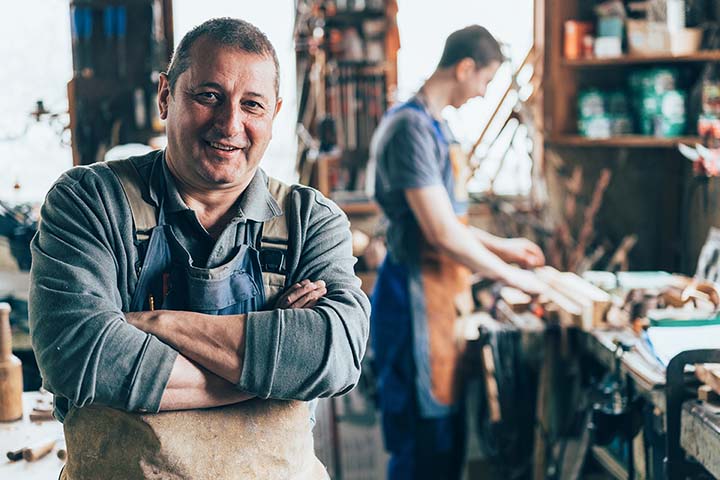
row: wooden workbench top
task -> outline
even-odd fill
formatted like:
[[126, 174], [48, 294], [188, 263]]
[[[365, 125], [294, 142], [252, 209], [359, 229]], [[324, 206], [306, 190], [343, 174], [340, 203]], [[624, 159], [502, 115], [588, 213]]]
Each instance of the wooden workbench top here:
[[[58, 448], [64, 446], [62, 424], [56, 420], [39, 422], [31, 422], [29, 418], [30, 413], [37, 400], [43, 396], [38, 392], [24, 392], [23, 396], [24, 418], [14, 422], [0, 423], [0, 479], [27, 480], [53, 480], [57, 479], [64, 462], [59, 459], [56, 454]], [[52, 452], [36, 461], [30, 462], [23, 460], [12, 462], [7, 458], [6, 453], [28, 446], [54, 439], [59, 440]]]

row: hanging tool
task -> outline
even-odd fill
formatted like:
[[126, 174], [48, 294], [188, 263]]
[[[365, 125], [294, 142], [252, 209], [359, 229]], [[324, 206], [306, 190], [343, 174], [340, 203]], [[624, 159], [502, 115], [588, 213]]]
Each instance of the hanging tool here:
[[91, 77], [94, 73], [92, 58], [91, 40], [93, 27], [92, 22], [92, 10], [88, 7], [74, 6], [71, 10], [71, 31], [73, 44], [76, 54], [77, 62], [76, 60], [75, 76]]
[[[105, 50], [106, 54], [109, 54], [115, 50], [116, 24], [116, 9], [119, 7], [109, 6], [103, 10], [103, 26], [105, 41]], [[112, 62], [108, 62], [108, 74], [114, 75], [115, 74]]]
[[117, 37], [117, 58], [118, 76], [121, 78], [127, 77], [127, 7], [122, 5], [115, 8], [115, 21], [116, 19], [115, 33]]

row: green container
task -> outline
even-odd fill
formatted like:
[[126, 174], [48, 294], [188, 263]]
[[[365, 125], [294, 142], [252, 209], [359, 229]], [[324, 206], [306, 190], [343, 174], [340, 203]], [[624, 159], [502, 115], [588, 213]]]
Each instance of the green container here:
[[613, 116], [605, 114], [587, 117], [582, 119], [578, 122], [579, 131], [580, 135], [590, 138], [608, 138], [612, 136]]
[[660, 109], [659, 113], [666, 117], [676, 118], [679, 117], [685, 117], [686, 112], [685, 107], [685, 102], [686, 96], [685, 92], [678, 90], [671, 90], [664, 93], [660, 98]]
[[611, 133], [613, 136], [620, 135], [625, 135], [633, 133], [633, 124], [632, 119], [629, 115], [625, 114], [621, 114], [617, 115], [611, 115]]
[[627, 97], [626, 93], [622, 91], [611, 91], [606, 94], [607, 109], [608, 113], [615, 115], [627, 115], [630, 111]]
[[605, 106], [606, 102], [606, 95], [598, 90], [593, 89], [581, 91], [578, 95], [578, 116], [580, 120], [588, 119], [594, 117], [605, 115], [607, 111]]

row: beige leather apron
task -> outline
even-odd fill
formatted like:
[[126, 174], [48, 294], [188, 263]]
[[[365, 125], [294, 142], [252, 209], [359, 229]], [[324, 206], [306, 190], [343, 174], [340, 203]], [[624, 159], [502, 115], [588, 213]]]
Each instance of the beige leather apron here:
[[79, 409], [73, 408], [67, 414], [64, 425], [68, 457], [61, 480], [134, 480], [139, 479], [196, 480], [271, 479], [316, 480], [329, 478], [325, 468], [315, 456], [308, 406], [306, 402], [253, 399], [239, 404], [209, 409], [140, 414], [129, 413], [101, 406], [90, 406]]

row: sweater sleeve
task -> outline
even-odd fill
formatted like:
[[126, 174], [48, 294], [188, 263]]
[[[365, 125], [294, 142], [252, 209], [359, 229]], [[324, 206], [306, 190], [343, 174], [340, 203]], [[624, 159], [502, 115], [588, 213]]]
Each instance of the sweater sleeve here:
[[130, 260], [128, 253], [134, 247], [127, 237], [133, 225], [126, 205], [119, 206], [118, 183], [114, 190], [99, 178], [96, 169], [74, 169], [60, 179], [48, 194], [42, 208], [39, 229], [31, 244], [32, 260], [29, 316], [32, 340], [45, 388], [79, 407], [95, 403], [129, 411], [157, 411], [177, 353], [154, 337], [137, 329], [126, 322], [123, 312], [123, 302], [127, 303], [127, 294], [120, 291], [119, 283], [123, 283]]
[[297, 208], [293, 218], [296, 228], [290, 227], [290, 241], [299, 248], [290, 264], [290, 284], [306, 279], [326, 281], [327, 293], [312, 309], [279, 309], [248, 314], [245, 337], [246, 345], [243, 369], [238, 387], [261, 397], [304, 400], [343, 394], [352, 389], [357, 382], [369, 332], [369, 301], [360, 288], [360, 280], [355, 276], [353, 268], [357, 260], [352, 256], [351, 235], [347, 219], [342, 211], [318, 192], [309, 188], [299, 188], [293, 194]]

